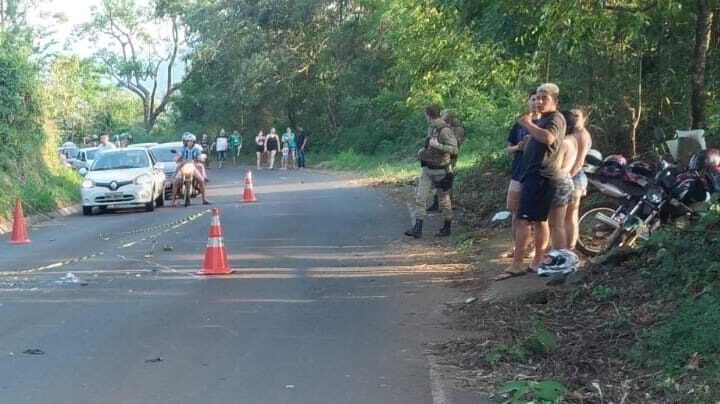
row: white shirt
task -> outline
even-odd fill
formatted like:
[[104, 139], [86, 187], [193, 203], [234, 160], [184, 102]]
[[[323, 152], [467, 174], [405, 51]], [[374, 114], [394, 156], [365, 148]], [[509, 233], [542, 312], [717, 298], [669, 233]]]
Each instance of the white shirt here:
[[228, 148], [228, 138], [226, 137], [218, 137], [216, 140], [216, 150], [219, 151], [226, 151]]
[[101, 143], [98, 147], [98, 153], [101, 153], [108, 150], [114, 149], [117, 147], [111, 142], [105, 143], [107, 144]]

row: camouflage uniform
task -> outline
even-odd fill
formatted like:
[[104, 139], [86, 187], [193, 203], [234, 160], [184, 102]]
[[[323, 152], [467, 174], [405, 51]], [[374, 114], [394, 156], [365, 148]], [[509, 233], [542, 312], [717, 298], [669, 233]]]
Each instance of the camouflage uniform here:
[[429, 145], [420, 150], [418, 154], [421, 160], [422, 169], [417, 189], [414, 211], [414, 220], [423, 220], [426, 215], [426, 202], [434, 185], [437, 188], [440, 206], [445, 220], [448, 221], [452, 219], [452, 211], [449, 193], [452, 185], [452, 177], [451, 156], [458, 153], [457, 141], [452, 129], [441, 119], [435, 119], [430, 124], [426, 141], [427, 145], [431, 137], [436, 136], [440, 145], [433, 147]]

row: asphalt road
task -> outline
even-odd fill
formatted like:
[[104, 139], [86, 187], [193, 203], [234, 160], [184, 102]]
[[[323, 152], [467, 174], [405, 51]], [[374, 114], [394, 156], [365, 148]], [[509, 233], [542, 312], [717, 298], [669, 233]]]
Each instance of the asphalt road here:
[[80, 213], [40, 223], [28, 229], [32, 243], [23, 245], [0, 244], [0, 403], [436, 403], [479, 402], [477, 397], [454, 389], [449, 374], [427, 350], [428, 344], [452, 337], [442, 313], [442, 304], [459, 296], [444, 281], [450, 266], [443, 257], [423, 251], [427, 243], [405, 240], [402, 231], [409, 225], [408, 208], [383, 194], [332, 174], [310, 170], [253, 172], [258, 203], [239, 203], [246, 167], [210, 170], [209, 198], [219, 210], [225, 245], [234, 274], [220, 277], [196, 276], [203, 263], [211, 212], [196, 199], [190, 208], [159, 208], [155, 212], [127, 211], [84, 217]]

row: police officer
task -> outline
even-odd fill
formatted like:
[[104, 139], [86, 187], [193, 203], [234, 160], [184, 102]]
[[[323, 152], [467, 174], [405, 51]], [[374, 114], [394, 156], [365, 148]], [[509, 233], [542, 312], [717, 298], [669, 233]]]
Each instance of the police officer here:
[[415, 226], [405, 231], [405, 235], [417, 238], [421, 237], [423, 221], [426, 214], [426, 201], [433, 187], [437, 188], [439, 203], [444, 217], [444, 225], [435, 235], [441, 237], [449, 236], [451, 231], [452, 211], [449, 192], [452, 187], [454, 176], [451, 165], [452, 155], [458, 154], [457, 140], [452, 129], [440, 116], [440, 108], [433, 104], [426, 107], [425, 112], [426, 119], [429, 125], [424, 147], [417, 152], [422, 167], [417, 189], [414, 212]]
[[[457, 142], [458, 151], [461, 148], [465, 133], [465, 129], [457, 117], [455, 110], [451, 109], [447, 109], [442, 114], [442, 118], [450, 127], [453, 131]], [[433, 201], [430, 207], [425, 211], [429, 213], [439, 211], [439, 202], [437, 192], [433, 196]], [[451, 155], [451, 166], [454, 173], [458, 157], [458, 153]], [[452, 200], [452, 193], [451, 198]]]

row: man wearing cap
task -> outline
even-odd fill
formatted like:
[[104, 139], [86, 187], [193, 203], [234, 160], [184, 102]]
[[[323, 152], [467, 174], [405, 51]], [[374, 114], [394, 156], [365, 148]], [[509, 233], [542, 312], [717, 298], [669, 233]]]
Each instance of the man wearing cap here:
[[[531, 114], [524, 115], [518, 121], [531, 135], [525, 147], [523, 158], [526, 169], [521, 181], [522, 188], [517, 218], [515, 245], [512, 264], [495, 279], [500, 280], [523, 275], [537, 270], [541, 263], [549, 240], [549, 228], [547, 220], [555, 190], [555, 181], [561, 176], [558, 158], [558, 152], [566, 131], [566, 123], [562, 114], [557, 111], [559, 91], [558, 86], [552, 83], [544, 83], [537, 88], [537, 110], [542, 116], [534, 123]], [[523, 258], [533, 225], [535, 240], [535, 254], [530, 265], [524, 268]]]

